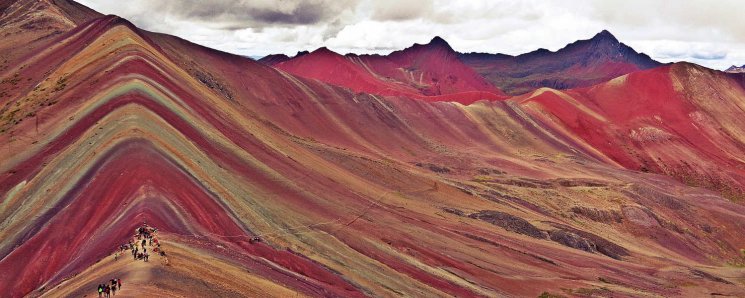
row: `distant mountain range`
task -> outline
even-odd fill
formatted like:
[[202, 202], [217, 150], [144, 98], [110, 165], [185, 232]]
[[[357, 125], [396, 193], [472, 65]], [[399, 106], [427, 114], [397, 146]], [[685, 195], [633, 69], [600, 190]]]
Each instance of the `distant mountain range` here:
[[489, 81], [507, 93], [512, 95], [521, 94], [538, 88], [545, 87], [556, 89], [568, 89], [593, 85], [621, 75], [640, 70], [654, 68], [662, 64], [620, 42], [609, 32], [604, 30], [590, 39], [576, 41], [557, 51], [553, 52], [543, 49], [516, 56], [500, 54], [468, 53], [459, 55], [462, 61], [482, 75]]
[[[515, 95], [524, 93], [543, 87], [562, 89], [591, 86], [634, 71], [653, 68], [662, 64], [620, 42], [609, 32], [604, 30], [590, 39], [577, 41], [555, 52], [543, 49], [516, 56], [501, 54], [477, 53], [457, 53], [441, 37], [436, 37], [428, 44], [418, 45], [386, 55], [362, 55], [346, 54], [347, 60], [358, 65], [351, 68], [337, 64], [324, 65], [326, 75], [319, 73], [319, 64], [310, 60], [320, 59], [319, 55], [304, 56], [303, 51], [294, 57], [283, 55], [270, 55], [258, 60], [298, 75], [352, 88], [354, 90], [376, 93], [385, 88], [362, 88], [357, 81], [352, 82], [340, 74], [349, 71], [360, 73], [368, 72], [371, 76], [370, 80], [384, 81], [380, 85], [387, 85], [391, 82], [416, 89], [419, 94], [432, 95], [471, 91], [485, 91]], [[429, 71], [437, 68], [458, 69], [445, 75], [442, 71], [433, 72]], [[488, 88], [483, 85], [482, 80], [486, 80], [497, 88]], [[315, 63], [313, 69], [305, 69], [302, 64]], [[478, 73], [483, 79], [475, 77], [472, 72]], [[467, 71], [461, 64], [473, 69]], [[453, 61], [454, 56], [463, 63]], [[392, 91], [398, 88], [388, 86]], [[392, 94], [388, 90], [383, 94]], [[323, 52], [331, 52], [325, 48]]]
[[745, 73], [745, 65], [741, 66], [737, 67], [739, 66], [732, 65], [732, 66], [725, 70], [725, 72], [732, 73]]
[[323, 47], [309, 53], [301, 52], [291, 58], [284, 55], [270, 55], [258, 61], [299, 76], [318, 80], [332, 84], [349, 88], [357, 92], [364, 92], [383, 95], [397, 95], [414, 97], [427, 100], [456, 100], [466, 104], [479, 99], [495, 99], [504, 98], [504, 93], [459, 60], [458, 53], [453, 50], [446, 41], [439, 37], [435, 37], [428, 44], [416, 44], [408, 48], [385, 55], [357, 55], [353, 54], [341, 55]]

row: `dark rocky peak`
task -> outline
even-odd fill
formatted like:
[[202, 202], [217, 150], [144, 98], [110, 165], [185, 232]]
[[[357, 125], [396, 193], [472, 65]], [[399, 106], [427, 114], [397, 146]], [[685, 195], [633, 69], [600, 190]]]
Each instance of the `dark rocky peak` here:
[[589, 40], [592, 41], [596, 43], [604, 42], [613, 43], [619, 43], [619, 40], [612, 34], [610, 32], [606, 30], [602, 30], [602, 31], [598, 33]]
[[[425, 44], [415, 44], [410, 47], [403, 50], [404, 52], [412, 50], [418, 51], [427, 50], [432, 50], [450, 52], [455, 52], [447, 42], [442, 38], [436, 35], [429, 43]], [[399, 50], [395, 52], [400, 52]]]
[[451, 47], [449, 44], [449, 43], [439, 36], [435, 36], [427, 45], [432, 46], [445, 47], [451, 49]]
[[725, 70], [725, 72], [734, 73], [745, 73], [745, 65], [739, 67], [735, 65], [732, 65], [732, 66]]
[[269, 65], [274, 65], [287, 61], [291, 59], [292, 58], [284, 54], [271, 54], [257, 60], [259, 62]]

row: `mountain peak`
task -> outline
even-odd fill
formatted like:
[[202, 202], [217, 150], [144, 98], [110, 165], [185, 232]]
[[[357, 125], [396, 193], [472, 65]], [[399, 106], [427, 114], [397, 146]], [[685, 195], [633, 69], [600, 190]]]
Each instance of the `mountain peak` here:
[[434, 36], [427, 44], [422, 44], [416, 43], [409, 47], [405, 49], [397, 51], [392, 52], [389, 56], [395, 56], [406, 53], [410, 54], [412, 53], [416, 53], [421, 51], [443, 53], [455, 53], [451, 46], [442, 38], [438, 36]]
[[638, 53], [632, 48], [620, 42], [608, 30], [602, 30], [591, 38], [575, 41], [554, 52], [546, 49], [540, 49], [513, 57], [507, 56], [502, 56], [489, 59], [486, 55], [460, 55], [461, 59], [469, 66], [475, 69], [496, 86], [509, 94], [516, 95], [531, 91], [538, 87], [547, 87], [555, 89], [568, 89], [591, 86], [634, 71], [656, 67], [662, 64], [642, 53]]
[[725, 70], [725, 72], [732, 73], [745, 73], [745, 65], [741, 66], [732, 65], [732, 66]]
[[332, 51], [327, 48], [328, 47], [323, 46], [321, 47], [320, 47], [313, 51], [314, 52], [330, 52]]
[[598, 33], [590, 39], [596, 41], [609, 41], [614, 43], [618, 43], [619, 41], [614, 35], [607, 30], [602, 30], [602, 31]]
[[428, 44], [429, 45], [438, 45], [450, 47], [450, 45], [444, 39], [439, 36], [434, 36]]
[[311, 54], [318, 55], [326, 55], [339, 56], [341, 55], [331, 50], [324, 46], [323, 46], [311, 52]]
[[[53, 19], [54, 26], [62, 28], [70, 28], [96, 18], [103, 16], [103, 15], [83, 5], [71, 0], [59, 0], [55, 1], [47, 0], [42, 1], [34, 0], [19, 0], [15, 1], [3, 1], [0, 4], [0, 24], [7, 25], [14, 22], [20, 22], [24, 24], [28, 24]], [[46, 22], [44, 26], [50, 26]]]
[[445, 49], [449, 51], [454, 51], [447, 41], [442, 38], [439, 36], [434, 36], [429, 43], [425, 45], [425, 46], [433, 48], [441, 48]]

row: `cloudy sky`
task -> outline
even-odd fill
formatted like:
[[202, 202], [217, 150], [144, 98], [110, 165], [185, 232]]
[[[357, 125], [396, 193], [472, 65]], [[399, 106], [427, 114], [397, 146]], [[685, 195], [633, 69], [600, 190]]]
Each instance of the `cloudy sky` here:
[[446, 39], [455, 50], [462, 52], [481, 52], [519, 54], [542, 48], [556, 50], [577, 39], [587, 39], [605, 28], [623, 42], [661, 62], [689, 61], [721, 70], [733, 64], [745, 65], [745, 28], [742, 24], [743, 2], [735, 0], [597, 0], [481, 0], [275, 0], [134, 0], [122, 1], [100, 0], [78, 0], [84, 4], [103, 13], [119, 15], [148, 30], [172, 34], [202, 45], [237, 54], [258, 57], [273, 53], [293, 54], [301, 50], [311, 50], [324, 46], [341, 53], [386, 53], [418, 43], [424, 43], [437, 35]]

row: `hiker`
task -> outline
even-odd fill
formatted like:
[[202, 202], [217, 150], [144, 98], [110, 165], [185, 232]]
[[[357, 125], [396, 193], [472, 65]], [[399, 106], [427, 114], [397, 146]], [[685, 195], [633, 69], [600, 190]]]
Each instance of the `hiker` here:
[[117, 284], [116, 279], [111, 279], [111, 284], [112, 294], [115, 294], [115, 292], [117, 289]]
[[105, 296], [106, 298], [110, 298], [110, 289], [108, 285], [104, 285], [104, 290]]
[[119, 291], [121, 288], [122, 282], [121, 284], [121, 279], [119, 278], [117, 278], [117, 283]]
[[102, 284], [99, 284], [98, 286], [98, 290], [97, 288], [99, 298], [102, 297], [103, 292], [104, 288]]

